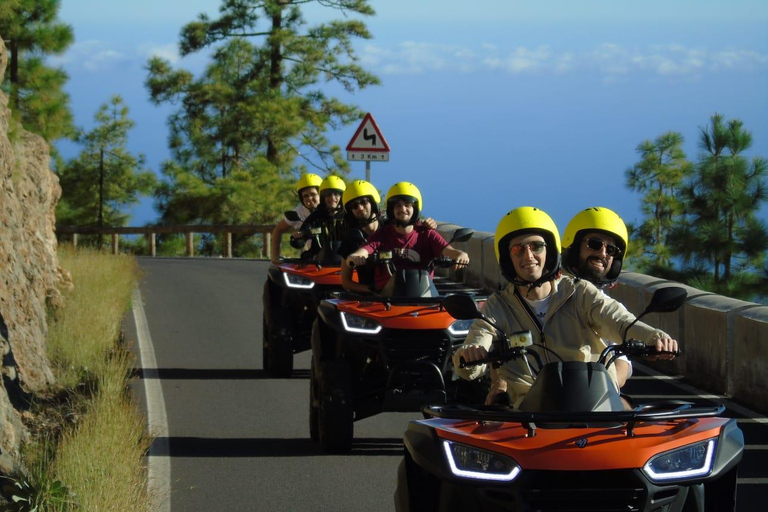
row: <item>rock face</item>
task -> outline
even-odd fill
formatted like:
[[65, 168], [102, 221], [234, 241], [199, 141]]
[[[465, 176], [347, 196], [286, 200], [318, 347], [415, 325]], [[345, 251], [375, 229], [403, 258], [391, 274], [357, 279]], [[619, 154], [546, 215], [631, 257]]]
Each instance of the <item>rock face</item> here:
[[[0, 473], [9, 473], [14, 467], [21, 443], [27, 434], [20, 420], [20, 412], [26, 405], [27, 393], [43, 389], [53, 383], [53, 376], [46, 353], [47, 323], [46, 318], [47, 307], [58, 305], [61, 299], [57, 285], [67, 274], [59, 268], [56, 251], [55, 224], [55, 207], [61, 193], [57, 177], [50, 169], [49, 147], [42, 138], [24, 131], [13, 123], [8, 105], [8, 97], [0, 91], [0, 353], [2, 357], [2, 386], [0, 390]], [[8, 58], [6, 49], [0, 36], [0, 82], [4, 75]]]

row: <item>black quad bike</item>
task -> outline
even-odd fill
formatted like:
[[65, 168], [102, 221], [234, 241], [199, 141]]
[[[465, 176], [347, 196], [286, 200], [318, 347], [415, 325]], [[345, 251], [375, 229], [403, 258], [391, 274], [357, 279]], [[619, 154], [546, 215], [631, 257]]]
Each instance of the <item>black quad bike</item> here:
[[[472, 292], [472, 300], [481, 303], [487, 298], [478, 291], [441, 278], [431, 279], [430, 272], [434, 266], [450, 267], [455, 263], [448, 258], [441, 257], [433, 261], [424, 269], [395, 270], [393, 266], [389, 297], [343, 294], [321, 301], [312, 334], [312, 362], [310, 374], [310, 433], [313, 440], [320, 442], [327, 452], [344, 452], [352, 448], [353, 422], [384, 412], [419, 411], [424, 404], [461, 401], [482, 402], [486, 396], [488, 381], [466, 382], [454, 377], [451, 355], [464, 341], [471, 321], [457, 320], [445, 311], [441, 303], [449, 293]], [[391, 254], [380, 253], [369, 256], [369, 264], [392, 266]], [[465, 241], [473, 235], [470, 229], [457, 230], [451, 241]]]
[[[606, 369], [619, 356], [641, 357], [659, 353], [637, 340], [625, 340], [622, 344], [607, 347], [597, 363], [559, 361], [540, 366], [537, 356], [529, 364], [540, 369], [533, 385], [516, 411], [508, 406], [427, 406], [422, 410], [426, 419], [410, 423], [404, 437], [405, 455], [399, 467], [395, 504], [398, 511], [452, 511], [483, 510], [524, 512], [543, 511], [632, 511], [657, 512], [734, 511], [737, 469], [743, 453], [743, 435], [734, 419], [723, 418], [723, 405], [701, 405], [673, 400], [647, 403], [626, 411]], [[509, 339], [499, 329], [500, 336], [485, 362], [496, 363], [527, 357], [540, 348], [517, 333]], [[686, 299], [684, 289], [671, 287], [658, 290], [643, 314], [676, 310]], [[458, 319], [484, 318], [471, 298], [456, 296], [446, 300], [443, 305]]]
[[[303, 252], [301, 258], [281, 258], [280, 264], [271, 266], [268, 271], [268, 278], [264, 284], [263, 299], [263, 366], [273, 377], [280, 378], [290, 377], [293, 371], [293, 354], [309, 350], [312, 326], [317, 314], [318, 305], [321, 300], [342, 289], [340, 271], [341, 259], [336, 253], [337, 243], [325, 243], [321, 240], [319, 228], [301, 230], [301, 237], [291, 239], [291, 245], [298, 249], [304, 247], [307, 241], [312, 241], [312, 250]], [[289, 220], [298, 220], [297, 212], [290, 211], [285, 214]]]

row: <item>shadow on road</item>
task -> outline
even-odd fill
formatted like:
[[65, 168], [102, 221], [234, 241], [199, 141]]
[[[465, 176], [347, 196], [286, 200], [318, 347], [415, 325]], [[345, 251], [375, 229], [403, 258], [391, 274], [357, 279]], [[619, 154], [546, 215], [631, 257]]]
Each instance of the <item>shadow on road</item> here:
[[[146, 379], [177, 380], [256, 380], [269, 379], [273, 378], [270, 373], [264, 370], [252, 369], [196, 369], [174, 368], [164, 368], [146, 369], [136, 368], [132, 371], [134, 377]], [[302, 380], [309, 379], [309, 369], [296, 369], [289, 379]]]
[[[152, 456], [191, 457], [189, 458], [224, 457], [238, 458], [247, 457], [296, 457], [333, 455], [324, 453], [319, 444], [305, 438], [298, 439], [272, 438], [212, 438], [190, 437], [171, 437], [155, 439], [153, 447], [157, 449]], [[354, 440], [352, 451], [344, 455], [361, 456], [403, 456], [403, 446], [401, 438], [361, 438]]]

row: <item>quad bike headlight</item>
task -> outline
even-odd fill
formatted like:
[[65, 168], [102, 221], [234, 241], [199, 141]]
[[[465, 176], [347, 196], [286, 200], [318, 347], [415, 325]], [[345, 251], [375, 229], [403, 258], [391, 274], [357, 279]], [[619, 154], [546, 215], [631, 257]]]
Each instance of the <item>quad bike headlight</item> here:
[[380, 332], [382, 328], [380, 324], [372, 319], [343, 312], [340, 313], [343, 326], [346, 331], [351, 332], [367, 334], [376, 334]]
[[448, 331], [455, 336], [460, 336], [467, 335], [471, 326], [475, 319], [471, 319], [469, 320], [457, 320], [448, 327]]
[[512, 481], [517, 477], [521, 470], [519, 465], [512, 459], [503, 455], [470, 446], [447, 441], [443, 441], [446, 457], [453, 474], [460, 477], [482, 480], [503, 481]]
[[315, 282], [308, 278], [300, 275], [284, 272], [283, 275], [285, 282], [288, 287], [293, 288], [309, 289], [314, 288]]
[[663, 453], [653, 457], [643, 466], [643, 472], [652, 482], [668, 482], [672, 480], [680, 480], [707, 475], [711, 472], [716, 444], [715, 438], [705, 441], [685, 446], [685, 447]]

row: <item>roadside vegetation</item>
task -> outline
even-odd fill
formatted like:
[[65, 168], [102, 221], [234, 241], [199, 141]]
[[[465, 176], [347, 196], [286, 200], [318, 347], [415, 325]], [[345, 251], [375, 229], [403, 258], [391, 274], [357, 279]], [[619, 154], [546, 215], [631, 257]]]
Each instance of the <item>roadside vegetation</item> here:
[[76, 252], [63, 246], [59, 251], [60, 264], [73, 275], [74, 289], [65, 291], [65, 306], [49, 315], [48, 353], [56, 379], [56, 388], [33, 398], [33, 405], [24, 420], [32, 434], [32, 440], [25, 448], [22, 461], [27, 470], [6, 488], [6, 495], [12, 494], [14, 502], [6, 510], [31, 511], [150, 511], [144, 457], [151, 441], [145, 430], [145, 419], [134, 402], [128, 386], [134, 365], [133, 357], [121, 340], [121, 321], [130, 304], [131, 294], [140, 273], [135, 258], [81, 250]]

